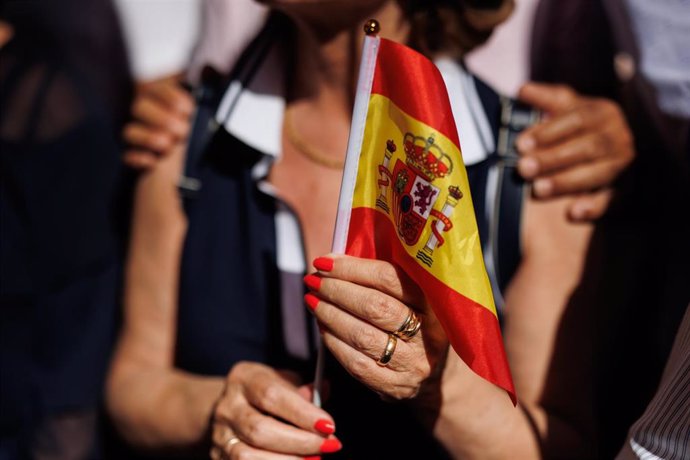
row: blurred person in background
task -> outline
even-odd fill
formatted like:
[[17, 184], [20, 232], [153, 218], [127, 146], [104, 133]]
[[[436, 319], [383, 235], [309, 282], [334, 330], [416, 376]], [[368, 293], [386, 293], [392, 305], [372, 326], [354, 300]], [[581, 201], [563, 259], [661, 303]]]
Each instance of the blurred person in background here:
[[[686, 3], [677, 1], [649, 2], [629, 0], [577, 1], [517, 0], [517, 14], [499, 28], [488, 44], [468, 57], [468, 66], [493, 84], [516, 96], [527, 78], [566, 84], [584, 94], [616, 101], [633, 127], [633, 139], [638, 158], [626, 183], [617, 185], [618, 197], [608, 215], [599, 224], [607, 267], [602, 283], [611, 287], [605, 292], [608, 313], [600, 317], [599, 329], [596, 389], [596, 407], [601, 457], [610, 459], [618, 450], [631, 423], [640, 415], [657, 386], [665, 362], [666, 370], [653, 402], [629, 435], [663, 458], [683, 458], [683, 449], [672, 448], [688, 442], [678, 442], [686, 434], [688, 407], [681, 405], [690, 389], [682, 380], [683, 368], [687, 374], [687, 310], [690, 292], [687, 280], [690, 276], [687, 214], [684, 210], [690, 208], [688, 162], [690, 149], [688, 139], [690, 112], [690, 60], [686, 43], [690, 40], [690, 15]], [[601, 216], [609, 207], [607, 192], [596, 191], [590, 196], [591, 216]], [[527, 179], [552, 176], [554, 168], [518, 169]], [[554, 154], [547, 149], [539, 148], [521, 153], [538, 161]], [[504, 56], [512, 63], [513, 72], [498, 71], [506, 66]], [[625, 442], [624, 449], [632, 455], [631, 442]], [[684, 310], [686, 318], [676, 336]], [[676, 335], [673, 354], [668, 353]]]
[[[156, 105], [147, 101], [154, 100], [173, 114], [178, 113], [185, 122], [190, 113], [191, 101], [179, 83], [198, 84], [203, 66], [211, 66], [218, 72], [229, 73], [243, 50], [260, 29], [265, 21], [267, 11], [266, 7], [252, 0], [114, 0], [122, 24], [133, 76], [137, 83], [136, 90], [138, 103], [133, 107], [133, 114], [137, 119], [155, 122], [161, 117], [166, 118]], [[157, 152], [169, 151], [173, 144], [187, 134], [183, 123], [175, 123], [173, 118], [172, 130], [157, 129], [153, 141], [152, 149]], [[140, 148], [130, 148], [124, 156], [128, 166], [138, 169], [152, 166], [155, 158]], [[141, 144], [147, 134], [133, 123], [127, 126], [126, 137], [136, 140], [133, 144]]]
[[98, 429], [103, 380], [115, 336], [122, 251], [122, 220], [125, 216], [119, 133], [129, 111], [131, 89], [127, 62], [116, 17], [106, 0], [30, 1], [2, 1], [0, 15], [3, 43], [0, 53], [0, 459], [89, 459], [98, 457]]
[[[313, 107], [309, 90], [301, 97], [289, 96], [311, 80], [289, 65], [288, 99], [281, 97], [280, 56], [271, 55], [251, 82], [238, 82], [245, 86], [234, 116], [218, 121], [222, 125], [204, 155], [203, 164], [210, 168], [198, 197], [181, 201], [174, 188], [184, 168], [179, 146], [171, 157], [155, 143], [161, 133], [176, 133], [178, 123], [188, 124], [187, 114], [177, 114], [166, 108], [186, 98], [171, 84], [165, 96], [148, 97], [146, 104], [163, 104], [157, 116], [136, 116], [142, 135], [128, 138], [135, 149], [168, 155], [141, 177], [131, 253], [126, 325], [112, 373], [109, 394], [110, 408], [125, 437], [137, 446], [165, 452], [204, 445], [212, 422], [215, 453], [233, 457], [246, 453], [282, 458], [261, 450], [297, 449], [288, 440], [276, 448], [279, 437], [273, 429], [255, 438], [240, 415], [263, 407], [262, 387], [285, 395], [298, 389], [257, 363], [240, 363], [228, 373], [225, 394], [221, 377], [210, 377], [227, 371], [255, 339], [238, 339], [261, 325], [242, 309], [269, 303], [270, 318], [280, 315], [293, 326], [270, 325], [275, 341], [283, 335], [307, 335], [300, 310], [284, 306], [301, 302], [299, 280], [307, 269], [304, 262], [329, 248], [331, 231], [323, 228], [327, 217], [315, 219], [300, 200], [290, 201], [305, 226], [306, 248], [285, 238], [285, 221], [293, 231], [300, 232], [293, 213], [270, 192], [280, 174], [294, 186], [284, 168], [297, 167], [330, 182], [330, 193], [318, 193], [331, 202], [317, 208], [334, 211], [340, 172], [315, 161], [310, 164], [287, 134], [288, 119], [308, 135], [307, 139], [334, 156], [343, 151], [349, 123], [349, 104], [336, 104], [335, 114]], [[505, 398], [470, 377], [455, 355], [450, 357], [442, 394], [446, 398], [438, 418], [432, 415], [438, 438], [452, 456], [486, 458], [512, 455], [591, 457], [592, 421], [589, 364], [592, 358], [590, 342], [596, 305], [590, 285], [581, 286], [583, 272], [596, 281], [597, 257], [586, 261], [592, 228], [569, 225], [565, 218], [573, 197], [563, 197], [541, 204], [518, 195], [520, 220], [508, 230], [519, 261], [504, 273], [506, 341], [524, 411], [507, 410]], [[365, 396], [343, 378], [334, 379], [334, 399], [328, 407], [338, 424], [338, 436], [352, 455], [380, 457], [399, 455], [433, 459], [438, 448], [408, 414], [410, 407], [381, 406], [375, 395]], [[462, 112], [463, 102], [476, 97], [481, 103], [473, 108], [495, 137], [486, 142], [496, 142], [501, 106], [498, 96], [486, 86], [470, 78], [470, 92], [459, 83], [467, 75], [456, 60], [438, 61], [450, 90], [466, 162], [476, 161], [478, 171], [497, 160], [485, 145], [471, 111]], [[633, 158], [626, 123], [608, 101], [593, 101], [604, 110], [597, 126], [611, 126], [610, 149], [600, 151], [611, 181]], [[510, 9], [510, 2], [471, 2], [472, 8], [443, 4], [456, 14], [469, 12], [464, 24], [485, 24], [480, 33], [454, 37], [461, 54], [487, 38], [494, 23], [487, 20], [498, 8], [503, 18]], [[281, 4], [280, 8], [299, 18], [298, 24], [328, 26], [324, 18], [336, 5]], [[237, 256], [257, 243], [239, 246], [230, 236], [239, 232], [256, 237], [265, 243], [267, 256]], [[575, 107], [588, 102], [576, 93], [560, 88], [540, 87], [541, 100], [564, 94]], [[415, 439], [398, 454], [396, 445], [378, 443], [383, 429], [393, 429], [395, 438]], [[297, 251], [287, 265], [279, 256], [277, 273], [272, 237]], [[288, 419], [305, 430], [299, 436], [318, 447], [317, 429], [291, 415]], [[235, 216], [229, 203], [241, 199], [259, 199], [258, 215], [241, 204]], [[538, 129], [547, 132], [571, 112], [554, 112]], [[237, 173], [255, 164], [273, 167], [253, 178]], [[290, 344], [258, 344], [280, 355], [290, 351]], [[364, 380], [382, 393], [391, 392], [390, 382], [372, 382]], [[437, 6], [413, 3], [423, 17]], [[479, 198], [477, 216], [484, 220], [488, 206]], [[332, 418], [301, 403], [307, 415]], [[316, 83], [339, 67], [324, 66], [325, 76], [312, 75]], [[233, 412], [228, 405], [237, 398], [248, 398]], [[481, 407], [492, 407], [491, 417], [477, 417]], [[250, 268], [232, 262], [239, 259], [260, 265]], [[282, 219], [272, 223], [272, 214], [277, 205]], [[383, 30], [396, 31], [394, 22], [383, 22]], [[351, 25], [355, 35], [366, 13]], [[343, 90], [343, 79], [335, 79], [333, 88]], [[405, 419], [406, 428], [386, 426]], [[355, 418], [357, 408], [368, 413], [364, 418]], [[243, 279], [242, 288], [231, 289], [237, 279]], [[443, 45], [426, 52], [443, 54]], [[269, 419], [260, 419], [261, 426], [271, 426]], [[249, 298], [246, 290], [264, 294]], [[283, 194], [291, 190], [283, 184], [278, 188]], [[242, 277], [231, 273], [242, 266]], [[262, 299], [266, 293], [282, 298]], [[266, 226], [253, 227], [256, 218]], [[235, 229], [242, 222], [252, 228]], [[326, 140], [322, 130], [333, 130]]]
[[[625, 196], [602, 226], [608, 264], [607, 277], [601, 280], [613, 288], [603, 293], [609, 308], [600, 319], [597, 348], [602, 350], [597, 359], [596, 406], [601, 433], [601, 456], [611, 458], [619, 451], [630, 426], [643, 412], [656, 390], [656, 434], [643, 422], [630, 434], [648, 432], [637, 440], [655, 455], [665, 458], [684, 458], [688, 452], [687, 415], [689, 411], [690, 390], [680, 377], [688, 372], [688, 364], [679, 351], [666, 363], [676, 336], [677, 350], [687, 350], [687, 331], [677, 331], [690, 301], [690, 224], [687, 215], [690, 204], [690, 56], [687, 44], [690, 39], [690, 13], [687, 2], [674, 0], [651, 2], [635, 0], [614, 0], [557, 2], [552, 0], [542, 0], [536, 13], [531, 62], [532, 76], [545, 81], [565, 83], [587, 94], [599, 95], [618, 100], [632, 129], [637, 157], [623, 191]], [[663, 399], [674, 388], [680, 390], [670, 412], [659, 411], [659, 396]], [[657, 390], [665, 366], [663, 386]], [[629, 452], [631, 445], [627, 441], [624, 446]]]

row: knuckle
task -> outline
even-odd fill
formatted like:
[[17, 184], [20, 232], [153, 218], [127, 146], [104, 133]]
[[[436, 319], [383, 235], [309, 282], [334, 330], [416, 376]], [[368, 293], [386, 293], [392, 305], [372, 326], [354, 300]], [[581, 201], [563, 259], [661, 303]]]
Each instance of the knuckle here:
[[405, 400], [413, 399], [418, 393], [419, 391], [419, 386], [409, 386], [407, 387], [402, 387], [400, 395], [400, 399]]
[[362, 350], [371, 350], [375, 349], [375, 345], [377, 341], [377, 331], [367, 327], [360, 330], [352, 334], [352, 341], [355, 348]]
[[430, 376], [431, 372], [431, 367], [428, 361], [424, 359], [415, 360], [417, 364], [412, 372], [413, 376], [413, 382], [415, 382], [416, 386], [420, 386], [422, 382]]
[[246, 422], [247, 423], [246, 427], [242, 430], [243, 434], [242, 438], [250, 444], [256, 445], [260, 445], [265, 436], [266, 430], [266, 424], [264, 419], [259, 416], [255, 415], [248, 418]]
[[591, 116], [591, 106], [587, 105], [583, 105], [574, 110], [571, 115], [574, 124], [577, 129], [581, 129], [585, 127], [587, 123], [587, 121]]
[[358, 354], [358, 355], [351, 359], [348, 366], [351, 373], [354, 377], [363, 380], [370, 372], [370, 358], [368, 358], [363, 355]]
[[577, 98], [575, 91], [567, 85], [561, 85], [556, 85], [555, 90], [555, 95], [561, 102], [568, 103], [572, 102]]
[[280, 403], [282, 389], [279, 385], [271, 383], [265, 386], [262, 391], [260, 397], [263, 405], [265, 409], [276, 408]]
[[408, 352], [408, 353], [398, 355], [398, 363], [401, 364], [406, 363], [400, 370], [405, 376], [405, 380], [406, 384], [417, 388], [430, 375], [431, 367], [429, 363], [422, 354]]
[[375, 276], [376, 284], [381, 287], [390, 287], [399, 284], [399, 280], [398, 275], [394, 267], [387, 263], [383, 263], [376, 269]]
[[239, 361], [231, 368], [226, 379], [228, 383], [233, 382], [241, 379], [241, 377], [247, 369], [248, 363], [244, 361]]
[[604, 98], [597, 98], [595, 102], [599, 111], [604, 115], [608, 117], [617, 117], [622, 115], [619, 106], [614, 102], [608, 99]]
[[229, 421], [232, 413], [230, 407], [230, 403], [225, 395], [218, 402], [214, 408], [213, 415], [213, 420], [217, 422], [225, 422]]
[[604, 147], [605, 141], [603, 140], [601, 135], [597, 135], [591, 139], [583, 144], [582, 149], [582, 153], [586, 160], [592, 160], [598, 157], [600, 153], [606, 152]]
[[395, 317], [398, 307], [397, 302], [388, 296], [381, 294], [377, 294], [374, 298], [370, 305], [371, 312], [370, 313], [371, 319], [375, 322], [379, 323], [386, 322], [395, 321], [396, 315]]
[[141, 142], [147, 146], [152, 147], [160, 147], [162, 143], [163, 139], [155, 134], [150, 132], [145, 132], [147, 133], [142, 133], [141, 138]]
[[603, 134], [598, 134], [594, 139], [592, 143], [590, 155], [590, 159], [594, 159], [600, 156], [606, 156], [610, 155], [614, 152], [612, 139], [609, 135]]
[[406, 385], [402, 386], [395, 386], [389, 394], [389, 396], [399, 401], [409, 400], [414, 398], [419, 392], [419, 387], [415, 386]]

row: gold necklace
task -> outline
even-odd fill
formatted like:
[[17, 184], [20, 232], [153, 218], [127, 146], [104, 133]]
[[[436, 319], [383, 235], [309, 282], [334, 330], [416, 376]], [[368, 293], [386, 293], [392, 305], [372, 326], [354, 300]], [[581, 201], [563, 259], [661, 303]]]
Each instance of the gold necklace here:
[[312, 162], [319, 165], [330, 169], [341, 170], [344, 168], [345, 159], [336, 159], [329, 155], [322, 153], [302, 139], [298, 133], [296, 132], [292, 123], [291, 110], [287, 109], [284, 116], [285, 131], [288, 139], [293, 145], [299, 153]]

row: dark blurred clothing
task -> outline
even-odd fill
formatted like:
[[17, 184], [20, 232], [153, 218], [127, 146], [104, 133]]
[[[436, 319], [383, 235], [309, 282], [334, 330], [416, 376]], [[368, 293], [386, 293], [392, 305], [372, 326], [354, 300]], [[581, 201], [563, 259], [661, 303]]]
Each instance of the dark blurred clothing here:
[[605, 240], [606, 262], [603, 272], [601, 295], [608, 308], [599, 314], [596, 364], [598, 371], [595, 386], [600, 458], [613, 458], [618, 452], [629, 428], [643, 411], [654, 394], [683, 314], [690, 298], [690, 244], [687, 211], [690, 207], [690, 180], [688, 154], [688, 128], [690, 120], [670, 116], [659, 108], [656, 89], [640, 70], [639, 42], [648, 38], [635, 33], [624, 0], [574, 0], [568, 1], [542, 0], [537, 12], [532, 52], [532, 77], [537, 80], [570, 85], [583, 94], [608, 97], [620, 103], [634, 134], [637, 156], [629, 175], [619, 183], [620, 200], [598, 227]]
[[34, 1], [8, 2], [2, 5], [2, 18], [14, 25], [15, 35], [0, 53], [0, 459], [30, 458], [79, 459], [97, 458], [97, 423], [103, 383], [116, 328], [126, 202], [125, 184], [118, 138], [131, 93], [126, 61], [114, 16], [107, 1], [71, 0], [62, 2]]
[[682, 460], [690, 457], [690, 306], [688, 306], [676, 338], [657, 392], [642, 416], [630, 429], [629, 438], [616, 460], [622, 460], [657, 457], [667, 460]]

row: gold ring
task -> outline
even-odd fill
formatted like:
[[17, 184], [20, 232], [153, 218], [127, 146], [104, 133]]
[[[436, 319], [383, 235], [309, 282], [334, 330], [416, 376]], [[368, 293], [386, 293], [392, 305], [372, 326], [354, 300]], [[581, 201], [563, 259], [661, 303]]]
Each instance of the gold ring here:
[[236, 436], [231, 436], [224, 442], [223, 446], [223, 450], [225, 450], [226, 454], [230, 454], [232, 450], [235, 445], [241, 442], [241, 440]]
[[396, 337], [400, 338], [405, 341], [409, 340], [417, 334], [421, 327], [421, 321], [417, 314], [410, 308], [408, 315], [399, 328], [393, 333]]
[[393, 334], [388, 334], [388, 339], [384, 350], [381, 356], [377, 362], [381, 366], [386, 366], [390, 361], [396, 348], [397, 342], [397, 337]]

